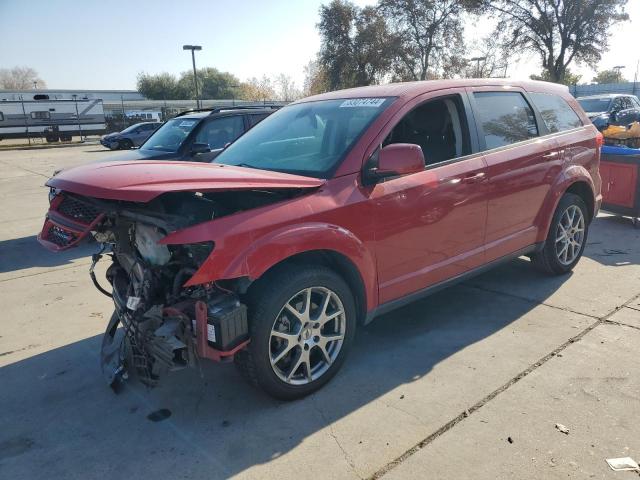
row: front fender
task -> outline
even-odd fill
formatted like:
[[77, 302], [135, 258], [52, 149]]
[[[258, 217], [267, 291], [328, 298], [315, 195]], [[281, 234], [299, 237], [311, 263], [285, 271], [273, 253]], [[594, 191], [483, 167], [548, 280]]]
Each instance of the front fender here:
[[183, 244], [211, 240], [215, 241], [214, 250], [184, 286], [190, 286], [220, 280], [247, 277], [253, 280], [259, 278], [273, 266], [297, 254], [322, 250], [338, 253], [347, 258], [358, 270], [365, 289], [368, 310], [375, 307], [377, 300], [375, 258], [365, 244], [353, 232], [334, 224], [310, 221], [276, 226], [272, 228], [249, 228], [250, 219], [241, 222], [239, 216], [235, 220], [231, 217], [226, 217], [169, 234], [159, 242], [163, 244]]

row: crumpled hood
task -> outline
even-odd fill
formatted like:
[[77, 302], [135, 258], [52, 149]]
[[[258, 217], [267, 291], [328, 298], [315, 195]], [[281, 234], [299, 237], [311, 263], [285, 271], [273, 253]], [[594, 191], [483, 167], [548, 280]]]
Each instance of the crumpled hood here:
[[48, 180], [46, 185], [60, 190], [96, 198], [140, 202], [147, 202], [164, 193], [183, 191], [198, 191], [202, 192], [259, 189], [316, 188], [324, 184], [324, 180], [283, 173], [220, 164], [168, 161], [138, 161], [125, 162], [93, 163], [66, 170]]

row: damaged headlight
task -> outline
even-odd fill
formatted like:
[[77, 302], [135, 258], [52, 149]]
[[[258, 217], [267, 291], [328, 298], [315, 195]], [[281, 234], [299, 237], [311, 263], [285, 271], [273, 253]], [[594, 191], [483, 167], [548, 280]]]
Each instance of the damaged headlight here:
[[170, 262], [171, 254], [167, 246], [158, 243], [164, 236], [156, 227], [137, 222], [135, 230], [135, 245], [138, 251], [143, 258], [152, 265], [160, 266]]
[[[50, 187], [49, 196], [48, 194], [49, 202], [50, 203], [54, 200], [57, 195], [61, 193], [61, 191], [60, 190], [53, 187]], [[59, 170], [55, 172], [54, 173], [54, 177], [59, 171]]]

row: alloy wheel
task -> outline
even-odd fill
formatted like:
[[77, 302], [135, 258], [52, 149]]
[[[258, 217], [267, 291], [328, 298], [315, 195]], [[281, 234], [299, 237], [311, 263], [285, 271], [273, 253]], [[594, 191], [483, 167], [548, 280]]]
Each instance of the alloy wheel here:
[[269, 351], [271, 367], [281, 380], [292, 385], [305, 385], [321, 377], [331, 366], [338, 356], [342, 347], [346, 331], [346, 318], [344, 306], [336, 293], [328, 288], [317, 286], [307, 288], [297, 293], [287, 301], [275, 319], [269, 340]]
[[585, 232], [585, 219], [582, 210], [576, 205], [570, 205], [563, 213], [560, 218], [556, 232], [555, 249], [558, 261], [564, 265], [570, 265], [580, 254], [584, 240]]

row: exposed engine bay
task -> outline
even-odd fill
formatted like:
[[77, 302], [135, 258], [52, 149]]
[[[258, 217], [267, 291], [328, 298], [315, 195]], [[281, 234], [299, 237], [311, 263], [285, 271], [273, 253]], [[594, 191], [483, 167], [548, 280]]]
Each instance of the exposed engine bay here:
[[[161, 195], [147, 204], [90, 198], [53, 190], [50, 195], [51, 206], [39, 239], [41, 243], [52, 250], [62, 250], [75, 245], [91, 234], [99, 246], [99, 253], [94, 254], [90, 274], [93, 282], [101, 292], [113, 298], [115, 310], [104, 336], [101, 354], [102, 369], [109, 384], [116, 390], [131, 375], [152, 388], [165, 373], [191, 366], [197, 366], [200, 358], [220, 361], [231, 357], [249, 342], [247, 310], [241, 299], [251, 282], [240, 279], [207, 283], [184, 288], [185, 284], [213, 251], [214, 242], [180, 245], [165, 245], [158, 243], [168, 233], [199, 223], [283, 200], [299, 194], [295, 189], [268, 191], [251, 190], [239, 192], [229, 191], [211, 193], [189, 192], [173, 192]], [[97, 262], [106, 257], [112, 259], [105, 276], [110, 286], [102, 286], [94, 271]]]

